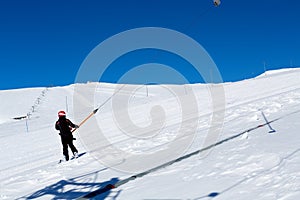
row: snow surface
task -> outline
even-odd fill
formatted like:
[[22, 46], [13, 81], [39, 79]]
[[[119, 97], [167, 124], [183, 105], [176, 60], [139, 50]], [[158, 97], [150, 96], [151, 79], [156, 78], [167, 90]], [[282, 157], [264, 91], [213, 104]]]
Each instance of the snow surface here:
[[[74, 142], [82, 156], [75, 160], [57, 164], [62, 155], [60, 139], [54, 127], [58, 110], [68, 110], [68, 118], [79, 124], [78, 118], [82, 119], [108, 99], [94, 117], [101, 127], [110, 143], [123, 151], [142, 156], [159, 152], [175, 139], [180, 126], [180, 107], [176, 106], [177, 99], [166, 88], [176, 88], [183, 93], [178, 95], [188, 96], [193, 92], [196, 96], [201, 115], [197, 116], [198, 124], [192, 143], [184, 154], [202, 149], [210, 124], [212, 103], [210, 99], [209, 85], [201, 84], [190, 85], [191, 89], [184, 86], [140, 86], [133, 97], [124, 87], [119, 92], [119, 98], [115, 98], [122, 114], [122, 101], [130, 95], [129, 107], [128, 111], [130, 119], [138, 126], [149, 126], [151, 122], [151, 109], [159, 104], [165, 111], [166, 120], [163, 128], [157, 134], [142, 138], [123, 135], [114, 121], [110, 97], [117, 86], [112, 84], [89, 83], [80, 85], [87, 93], [81, 96], [89, 95], [88, 91], [96, 85], [94, 104], [80, 110], [79, 117], [74, 114], [73, 102], [74, 89], [77, 85], [62, 87], [25, 89], [0, 91], [0, 194], [0, 199], [72, 199], [77, 198], [97, 189], [134, 175], [134, 173], [125, 172], [111, 165], [105, 166], [94, 157], [92, 151], [86, 147], [84, 133], [93, 133], [94, 129], [90, 121], [73, 134], [78, 139]], [[299, 133], [300, 123], [300, 68], [291, 70], [278, 70], [256, 78], [233, 83], [224, 83], [226, 107], [223, 128], [218, 140], [224, 140], [265, 123], [261, 113], [262, 110], [269, 121], [278, 119], [270, 124], [277, 132], [270, 134], [268, 126], [258, 128], [214, 147], [207, 156], [195, 155], [155, 171], [96, 197], [95, 199], [237, 199], [278, 199], [283, 200], [300, 199], [300, 137]], [[26, 116], [30, 112], [30, 119], [13, 120], [14, 117]], [[122, 160], [125, 164], [131, 160], [129, 159]], [[114, 160], [123, 155], [115, 155]], [[109, 148], [100, 146], [104, 151]], [[164, 158], [163, 162], [168, 162], [168, 158]], [[36, 110], [32, 113], [32, 105]], [[185, 127], [188, 133], [189, 127]]]

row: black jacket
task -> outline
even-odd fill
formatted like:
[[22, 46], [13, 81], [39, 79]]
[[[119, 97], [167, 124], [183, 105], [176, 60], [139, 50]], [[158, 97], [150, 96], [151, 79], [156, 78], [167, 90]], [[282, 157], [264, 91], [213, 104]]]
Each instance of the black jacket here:
[[60, 117], [58, 121], [56, 122], [55, 127], [56, 129], [60, 131], [60, 135], [63, 136], [71, 136], [72, 134], [71, 130], [77, 126], [70, 121], [70, 120], [65, 117]]

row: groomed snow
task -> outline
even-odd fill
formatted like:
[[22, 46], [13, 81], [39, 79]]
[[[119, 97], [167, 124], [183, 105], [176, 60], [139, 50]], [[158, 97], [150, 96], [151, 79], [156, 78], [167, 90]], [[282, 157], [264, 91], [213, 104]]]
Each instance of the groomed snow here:
[[[199, 154], [180, 161], [129, 182], [99, 196], [94, 199], [222, 199], [258, 199], [267, 200], [271, 199], [288, 200], [300, 199], [300, 137], [299, 133], [300, 123], [300, 69], [270, 71], [260, 77], [233, 83], [224, 83], [226, 109], [223, 128], [217, 141], [225, 140], [244, 131], [265, 123], [261, 113], [263, 111], [269, 121], [277, 119], [271, 125], [277, 132], [270, 134], [268, 126], [261, 127], [214, 147], [208, 154]], [[73, 109], [73, 95], [76, 84], [64, 87], [38, 88], [0, 91], [1, 102], [0, 109], [0, 199], [75, 199], [104, 186], [124, 179], [135, 174], [118, 170], [118, 165], [130, 162], [130, 157], [106, 166], [97, 160], [87, 147], [85, 134], [95, 131], [92, 120], [80, 128], [74, 135], [77, 139], [75, 143], [81, 155], [78, 159], [58, 164], [58, 160], [62, 158], [60, 139], [54, 125], [59, 110], [68, 110], [68, 117], [77, 124], [86, 116], [110, 97], [117, 86], [112, 84], [87, 83], [79, 85], [87, 90], [78, 100], [83, 103], [89, 91], [94, 92], [94, 104], [78, 110]], [[166, 88], [176, 88], [183, 97], [195, 94], [200, 113], [197, 118], [198, 126], [192, 142], [184, 154], [202, 149], [210, 124], [212, 103], [210, 98], [209, 85], [195, 84], [186, 90], [185, 86], [166, 86], [152, 85], [147, 88], [140, 86], [133, 96], [124, 88], [120, 90], [116, 103], [122, 115], [121, 101], [130, 97], [128, 113], [131, 121], [138, 126], [149, 126], [151, 122], [151, 109], [159, 104], [165, 111], [166, 120], [163, 128], [158, 133], [142, 139], [122, 134], [112, 115], [111, 99], [101, 108], [93, 118], [102, 128], [105, 136], [113, 146], [133, 155], [143, 155], [155, 153], [167, 148], [169, 143], [172, 143], [180, 127], [180, 109], [174, 105], [179, 102]], [[30, 119], [15, 120], [12, 118], [26, 115], [31, 112]], [[115, 154], [111, 161], [115, 161], [123, 155]], [[99, 146], [104, 153], [111, 148]], [[186, 133], [190, 131], [190, 126], [185, 126]], [[89, 90], [96, 85], [97, 90]], [[32, 105], [36, 110], [32, 113]], [[169, 161], [164, 156], [165, 162]]]

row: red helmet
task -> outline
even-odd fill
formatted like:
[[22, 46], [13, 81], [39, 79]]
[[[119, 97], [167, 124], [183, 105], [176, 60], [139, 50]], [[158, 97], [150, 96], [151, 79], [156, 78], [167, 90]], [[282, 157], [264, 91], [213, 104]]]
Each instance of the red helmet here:
[[58, 113], [58, 117], [62, 117], [67, 115], [66, 114], [65, 111], [59, 111]]

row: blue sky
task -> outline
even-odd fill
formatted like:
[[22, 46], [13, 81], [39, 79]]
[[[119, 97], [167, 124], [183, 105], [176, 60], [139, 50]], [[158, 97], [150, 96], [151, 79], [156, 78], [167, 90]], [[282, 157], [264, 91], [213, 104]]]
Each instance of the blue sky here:
[[[211, 0], [121, 0], [102, 1], [98, 0], [91, 1], [73, 0], [64, 1], [54, 0], [35, 1], [29, 0], [12, 0], [8, 1], [0, 0], [0, 81], [1, 79], [0, 90], [30, 87], [67, 85], [74, 82], [77, 72], [86, 57], [99, 43], [116, 34], [130, 29], [142, 27], [163, 27], [181, 32], [192, 38], [202, 45], [210, 55], [216, 64], [225, 82], [235, 81], [253, 77], [264, 72], [264, 61], [267, 69], [275, 69], [300, 66], [300, 2], [288, 0], [222, 0], [220, 7], [214, 7]], [[143, 52], [138, 52], [128, 59], [121, 58], [115, 62], [121, 62], [129, 68], [134, 59], [138, 58], [142, 63], [157, 62], [164, 64], [177, 63], [189, 64], [168, 55], [168, 52], [150, 50]], [[112, 82], [116, 80], [116, 71], [108, 71], [104, 79]], [[193, 76], [193, 70], [186, 70], [192, 82], [202, 82], [201, 77]]]

